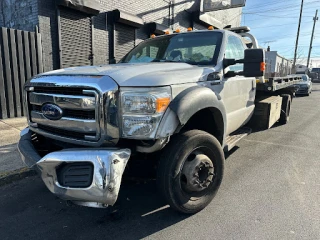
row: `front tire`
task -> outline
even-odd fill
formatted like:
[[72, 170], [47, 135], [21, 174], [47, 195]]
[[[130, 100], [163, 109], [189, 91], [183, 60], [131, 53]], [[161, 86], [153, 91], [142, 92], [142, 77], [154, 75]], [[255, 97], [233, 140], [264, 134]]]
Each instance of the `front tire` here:
[[158, 188], [165, 199], [172, 208], [182, 213], [193, 214], [202, 210], [211, 202], [220, 187], [223, 176], [224, 168], [224, 154], [221, 146], [217, 139], [211, 135], [203, 131], [197, 130], [192, 130], [178, 135], [172, 139], [164, 151], [159, 164], [157, 179]]

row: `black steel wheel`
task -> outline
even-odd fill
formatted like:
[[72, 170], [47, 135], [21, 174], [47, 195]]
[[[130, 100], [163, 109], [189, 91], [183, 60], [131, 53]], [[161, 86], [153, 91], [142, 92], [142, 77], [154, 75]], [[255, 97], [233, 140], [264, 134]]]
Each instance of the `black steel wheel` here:
[[180, 134], [171, 140], [167, 147], [165, 148], [159, 164], [157, 182], [160, 191], [166, 200], [172, 208], [180, 212], [190, 214], [196, 213], [206, 207], [212, 200], [216, 194], [220, 186], [223, 177], [224, 163], [224, 154], [221, 146], [217, 139], [211, 135], [203, 131], [196, 130], [192, 130], [187, 132]]
[[282, 97], [282, 104], [281, 108], [280, 121], [279, 119], [280, 124], [287, 124], [289, 121], [291, 106], [292, 101], [291, 97], [292, 96], [288, 94], [284, 94], [280, 96]]

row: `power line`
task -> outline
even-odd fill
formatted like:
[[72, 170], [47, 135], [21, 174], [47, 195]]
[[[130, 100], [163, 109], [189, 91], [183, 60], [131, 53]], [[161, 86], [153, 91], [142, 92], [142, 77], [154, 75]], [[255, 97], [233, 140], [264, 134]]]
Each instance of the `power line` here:
[[[253, 5], [249, 7], [245, 7], [245, 9], [257, 8], [260, 9], [263, 7], [269, 6], [272, 5], [279, 7], [279, 8], [284, 6], [286, 5], [280, 5], [283, 3], [287, 4], [287, 2], [281, 1], [283, 2], [279, 2], [278, 0], [274, 1], [268, 1], [268, 3], [262, 4], [261, 3], [259, 4]], [[306, 2], [306, 4], [315, 3], [316, 3], [320, 2], [319, 0], [314, 0], [310, 2]], [[297, 5], [300, 6], [300, 4]], [[292, 7], [292, 4], [291, 5]]]
[[[255, 26], [251, 27], [250, 25], [250, 29], [264, 28], [277, 27], [291, 25], [293, 25], [293, 23], [289, 23], [289, 24], [274, 25], [263, 26], [261, 26], [257, 27], [259, 26]], [[306, 23], [310, 23], [314, 21], [309, 21], [307, 22], [302, 22], [303, 24]]]
[[[285, 17], [280, 16], [276, 16], [266, 15], [254, 13], [249, 14], [245, 13], [242, 14], [251, 15], [255, 15], [263, 17], [274, 18], [289, 18], [296, 19], [296, 17], [289, 17], [283, 16]], [[305, 17], [313, 17], [311, 16], [302, 16]]]
[[[287, 4], [289, 5], [284, 5], [280, 7], [272, 8], [266, 8], [268, 9], [262, 8], [263, 12], [268, 12], [283, 11], [283, 8], [288, 9], [295, 9], [295, 8], [299, 9], [300, 5], [301, 4], [299, 4], [295, 6], [291, 5], [293, 4]], [[244, 13], [260, 13], [261, 11], [261, 7], [259, 7], [259, 11], [255, 12], [250, 12], [250, 9], [249, 12], [244, 11], [246, 12]], [[304, 9], [308, 9], [310, 8], [314, 9], [314, 6], [309, 6], [309, 8], [307, 7]], [[305, 5], [309, 4], [311, 3], [305, 3]], [[248, 10], [247, 8], [246, 10]]]

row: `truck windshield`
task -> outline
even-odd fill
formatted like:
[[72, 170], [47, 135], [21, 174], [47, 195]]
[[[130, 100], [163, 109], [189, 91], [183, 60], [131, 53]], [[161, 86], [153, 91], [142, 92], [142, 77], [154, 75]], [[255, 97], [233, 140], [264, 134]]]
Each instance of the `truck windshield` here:
[[320, 72], [320, 68], [312, 68], [311, 72]]
[[219, 54], [223, 34], [220, 32], [215, 32], [196, 32], [181, 34], [167, 35], [144, 41], [126, 55], [119, 63], [136, 63], [159, 62], [183, 62], [195, 65], [216, 65]]

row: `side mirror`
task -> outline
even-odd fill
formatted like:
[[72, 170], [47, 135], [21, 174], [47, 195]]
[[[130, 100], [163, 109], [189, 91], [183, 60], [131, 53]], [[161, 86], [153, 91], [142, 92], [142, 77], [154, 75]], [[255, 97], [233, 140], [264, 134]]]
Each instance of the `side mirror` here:
[[244, 53], [245, 56], [243, 60], [244, 66], [243, 75], [246, 77], [260, 77], [264, 76], [265, 66], [265, 53], [263, 49], [246, 49]]
[[243, 71], [238, 72], [230, 71], [224, 76], [229, 77], [233, 77], [237, 75], [242, 75], [246, 77], [260, 77], [264, 76], [265, 66], [265, 53], [263, 49], [246, 49], [244, 52], [244, 59], [237, 60], [233, 59], [223, 59], [223, 67], [224, 69], [229, 66], [241, 63], [243, 64]]

